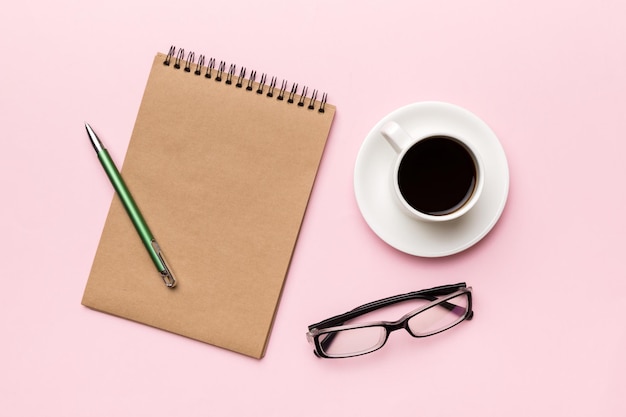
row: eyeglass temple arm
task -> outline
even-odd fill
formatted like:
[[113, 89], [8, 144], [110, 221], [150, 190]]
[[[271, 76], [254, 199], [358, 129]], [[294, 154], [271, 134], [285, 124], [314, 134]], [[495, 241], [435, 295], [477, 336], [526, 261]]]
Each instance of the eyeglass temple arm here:
[[[394, 296], [368, 303], [342, 314], [330, 318], [318, 323], [309, 326], [309, 330], [316, 328], [321, 328], [341, 325], [347, 321], [380, 308], [388, 306], [397, 303], [414, 299], [426, 299], [433, 302], [439, 296], [451, 294], [466, 287], [465, 282], [456, 284], [441, 286]], [[446, 301], [439, 304], [443, 307], [451, 311], [453, 311], [457, 306]], [[471, 312], [467, 319], [472, 319]]]

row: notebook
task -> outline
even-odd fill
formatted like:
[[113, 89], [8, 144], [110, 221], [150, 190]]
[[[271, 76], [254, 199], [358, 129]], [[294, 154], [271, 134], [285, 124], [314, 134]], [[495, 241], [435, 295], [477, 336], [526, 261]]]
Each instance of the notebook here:
[[[165, 287], [117, 195], [113, 197], [81, 303], [90, 308], [141, 323], [257, 358], [264, 356], [273, 321], [335, 111], [324, 94], [239, 67], [172, 47], [167, 54], [157, 53], [153, 62], [121, 172], [128, 187], [165, 254], [178, 282], [174, 290]], [[106, 130], [101, 129], [101, 137], [106, 144]]]

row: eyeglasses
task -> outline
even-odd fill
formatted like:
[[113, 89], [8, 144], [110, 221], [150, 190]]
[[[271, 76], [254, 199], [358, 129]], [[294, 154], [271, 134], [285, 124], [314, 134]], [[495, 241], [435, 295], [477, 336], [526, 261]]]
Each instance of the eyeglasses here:
[[[472, 303], [472, 288], [463, 283], [441, 286], [386, 298], [363, 305], [343, 314], [338, 315], [309, 326], [306, 339], [314, 346], [314, 353], [320, 358], [343, 358], [363, 355], [380, 349], [386, 342], [390, 333], [396, 330], [404, 329], [413, 337], [426, 337], [445, 331], [465, 320], [469, 320], [473, 318]], [[396, 304], [409, 301], [417, 303], [417, 307], [396, 321], [381, 321], [353, 324], [345, 323], [368, 313]]]

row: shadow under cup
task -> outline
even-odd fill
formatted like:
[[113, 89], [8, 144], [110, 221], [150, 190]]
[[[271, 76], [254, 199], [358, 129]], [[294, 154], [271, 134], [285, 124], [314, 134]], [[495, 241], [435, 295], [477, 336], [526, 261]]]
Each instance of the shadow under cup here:
[[438, 135], [425, 138], [412, 145], [403, 155], [398, 167], [397, 180], [399, 190], [405, 202], [417, 211], [430, 216], [445, 216], [456, 212], [469, 202], [476, 190], [478, 181], [478, 172], [477, 163], [473, 154], [467, 147], [458, 140], [448, 136]]

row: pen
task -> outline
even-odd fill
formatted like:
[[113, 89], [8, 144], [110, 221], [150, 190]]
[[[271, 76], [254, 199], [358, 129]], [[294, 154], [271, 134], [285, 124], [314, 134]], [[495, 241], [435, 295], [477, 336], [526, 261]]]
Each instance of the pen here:
[[166, 286], [172, 289], [176, 284], [176, 280], [164, 258], [163, 254], [160, 247], [155, 239], [120, 174], [108, 152], [98, 137], [89, 124], [85, 123], [86, 130], [94, 148], [103, 167], [115, 190], [120, 198], [123, 205], [138, 233], [143, 243]]

